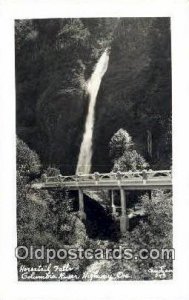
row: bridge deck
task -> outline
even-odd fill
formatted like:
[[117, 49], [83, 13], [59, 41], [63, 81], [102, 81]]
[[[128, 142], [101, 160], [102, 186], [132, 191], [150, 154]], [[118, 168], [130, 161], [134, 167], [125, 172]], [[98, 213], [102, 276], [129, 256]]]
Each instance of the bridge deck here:
[[166, 190], [168, 189], [172, 189], [172, 185], [171, 172], [168, 170], [150, 171], [137, 172], [111, 173], [99, 174], [97, 173], [85, 175], [69, 176], [60, 176], [47, 177], [43, 178], [43, 182], [37, 183], [32, 184], [32, 188], [41, 189], [64, 188], [72, 190], [77, 190], [80, 188], [84, 190], [91, 190], [108, 189], [115, 190], [121, 187], [127, 190], [147, 190], [162, 189]]
[[[148, 171], [144, 170], [141, 172], [123, 172], [99, 174], [100, 173], [88, 174], [82, 174], [70, 176], [63, 176], [61, 175], [48, 177], [47, 175], [42, 175], [42, 182], [32, 184], [31, 187], [38, 189], [59, 189], [78, 190], [79, 210], [78, 215], [82, 220], [86, 220], [86, 215], [84, 207], [85, 206], [84, 199], [84, 191], [88, 191], [103, 190], [105, 189], [110, 190], [119, 190], [120, 194], [121, 213], [119, 217], [120, 223], [120, 228], [121, 234], [125, 236], [126, 232], [129, 228], [129, 220], [132, 216], [127, 214], [127, 204], [126, 206], [127, 199], [126, 194], [123, 190], [151, 190], [160, 189], [171, 190], [172, 186], [171, 171], [167, 170], [153, 171]], [[112, 213], [114, 217], [117, 216], [116, 206], [114, 202], [114, 195], [113, 191], [111, 197]]]

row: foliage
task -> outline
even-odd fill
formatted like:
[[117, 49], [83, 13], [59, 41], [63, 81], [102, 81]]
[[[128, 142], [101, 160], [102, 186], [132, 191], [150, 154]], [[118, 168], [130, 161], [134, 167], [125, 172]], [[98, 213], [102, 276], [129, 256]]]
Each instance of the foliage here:
[[[158, 190], [160, 191], [155, 191], [152, 197], [151, 201], [147, 198], [149, 197], [145, 196], [142, 198], [142, 204], [145, 210], [148, 217], [148, 223], [144, 226], [145, 232], [143, 238], [146, 244], [150, 241], [150, 247], [158, 247], [160, 242], [161, 248], [171, 247], [172, 243], [172, 200], [171, 193], [166, 192]], [[151, 238], [148, 237], [152, 234]]]
[[[52, 199], [47, 192], [41, 191], [37, 193], [32, 192], [29, 185], [31, 181], [31, 175], [32, 179], [39, 176], [40, 168], [41, 167], [39, 158], [37, 154], [33, 151], [21, 140], [17, 138], [17, 218], [18, 240], [18, 244], [30, 245], [33, 242], [35, 244], [41, 243], [41, 233], [51, 226], [51, 228], [55, 228], [53, 222], [48, 223], [48, 219], [52, 217], [50, 213], [47, 209], [47, 202]], [[35, 235], [33, 234], [35, 230]], [[48, 229], [47, 232], [48, 235]]]
[[110, 155], [113, 159], [114, 160], [122, 156], [125, 151], [130, 149], [133, 144], [132, 142], [132, 138], [131, 137], [127, 131], [121, 128], [115, 133], [111, 139], [109, 144], [110, 150]]
[[[41, 190], [37, 191], [31, 189], [29, 185], [31, 181], [29, 174], [35, 174], [38, 178], [39, 172], [39, 159], [36, 153], [29, 149], [27, 145], [18, 139], [17, 144], [17, 168], [18, 172], [17, 201], [17, 221], [18, 245], [39, 247], [44, 245], [49, 248], [52, 247], [56, 249], [63, 247], [79, 247], [97, 249], [117, 248], [120, 246], [133, 249], [135, 254], [142, 248], [150, 250], [154, 248], [160, 250], [163, 248], [172, 248], [172, 202], [170, 193], [158, 191], [154, 192], [150, 201], [146, 195], [142, 197], [141, 202], [145, 210], [147, 217], [147, 222], [140, 222], [133, 230], [128, 233], [126, 238], [119, 241], [101, 240], [97, 239], [93, 240], [89, 240], [85, 226], [79, 219], [70, 209], [70, 205], [65, 192], [55, 191], [49, 192]], [[101, 276], [116, 276], [117, 272], [122, 272], [130, 275], [132, 280], [139, 280], [144, 279], [146, 280], [155, 279], [155, 273], [150, 273], [150, 269], [156, 269], [162, 267], [172, 271], [172, 260], [152, 259], [135, 261], [117, 260], [112, 259], [108, 261], [103, 261], [97, 262], [93, 259], [92, 261], [82, 260], [73, 261], [69, 263], [75, 268], [79, 264], [79, 271], [80, 275], [87, 271], [89, 275], [93, 276], [95, 271]], [[58, 170], [54, 168], [47, 168], [47, 175], [52, 175], [60, 174]], [[29, 266], [37, 265], [41, 261], [29, 261], [25, 260], [24, 263]], [[166, 279], [172, 278], [172, 273], [167, 273]]]
[[[128, 232], [126, 237], [121, 239], [116, 245], [107, 241], [106, 248], [114, 248], [119, 249], [120, 246], [125, 249], [132, 249], [133, 254], [138, 256], [141, 249], [146, 249], [150, 252], [153, 248], [159, 250], [160, 256], [163, 248], [172, 249], [172, 198], [170, 193], [159, 191], [153, 193], [151, 201], [147, 196], [143, 196], [141, 200], [146, 212], [148, 218], [147, 222], [141, 221], [132, 231]], [[147, 260], [137, 259], [126, 260], [124, 259], [111, 259], [108, 261], [102, 261], [98, 262], [94, 261], [87, 268], [88, 274], [94, 277], [94, 272], [100, 275], [108, 276], [116, 278], [117, 274], [122, 272], [124, 275], [128, 275], [128, 280], [137, 280], [170, 279], [172, 278], [173, 262], [171, 258], [168, 259], [164, 258], [153, 259], [149, 258]], [[104, 248], [104, 242], [97, 242], [93, 247], [100, 248]], [[157, 271], [160, 270], [159, 276], [157, 278]], [[126, 280], [123, 278], [119, 280]]]
[[[99, 171], [106, 171], [108, 165], [111, 170], [110, 160], [108, 156], [108, 145], [111, 138], [114, 133], [121, 128], [126, 128], [133, 138], [137, 148], [143, 157], [151, 162], [151, 168], [164, 168], [165, 163], [169, 169], [171, 164], [170, 157], [170, 145], [165, 151], [165, 133], [169, 126], [171, 134], [171, 124], [169, 120], [171, 116], [171, 83], [170, 20], [167, 18], [121, 18], [115, 32], [111, 47], [109, 66], [105, 76], [102, 81], [98, 96], [96, 108], [96, 116], [94, 132], [94, 148], [93, 165], [99, 165]], [[151, 131], [152, 141], [152, 157], [149, 157], [147, 147], [148, 131]]]
[[29, 182], [34, 176], [38, 176], [40, 173], [41, 164], [38, 156], [35, 152], [30, 150], [28, 146], [21, 140], [17, 137], [17, 198], [19, 199], [18, 204], [18, 221], [19, 219], [19, 213], [21, 213], [22, 205], [25, 206], [24, 204], [26, 200], [26, 195], [27, 187], [26, 187]]
[[125, 151], [121, 157], [116, 160], [115, 160], [114, 164], [113, 171], [117, 172], [118, 171], [124, 171], [122, 172], [129, 171], [135, 171], [144, 169], [149, 166], [148, 165], [148, 164], [142, 156], [135, 150], [130, 150], [132, 151]]
[[[50, 193], [44, 190], [34, 190], [30, 187], [31, 179], [31, 173], [34, 180], [34, 175], [36, 176], [35, 181], [39, 180], [39, 167], [41, 167], [39, 159], [36, 153], [29, 149], [29, 147], [22, 141], [18, 138], [17, 143], [17, 222], [18, 244], [28, 246], [34, 245], [36, 247], [44, 245], [47, 247], [61, 247], [64, 243], [69, 244], [82, 243], [85, 239], [85, 230], [84, 226], [77, 216], [70, 214], [70, 205], [66, 198], [65, 191], [61, 192], [55, 191]], [[48, 168], [46, 172], [47, 176], [52, 176], [60, 174], [60, 170], [53, 168]]]
[[[93, 163], [95, 170], [107, 172], [112, 169], [121, 171], [138, 170], [147, 167], [146, 158], [147, 131], [150, 130], [152, 137], [152, 150], [151, 167], [159, 168], [164, 167], [170, 168], [171, 164], [171, 66], [170, 43], [170, 23], [168, 18], [122, 18], [118, 19], [109, 18], [55, 19], [15, 20], [16, 88], [17, 110], [17, 131], [19, 138], [17, 144], [17, 214], [18, 244], [54, 247], [61, 247], [65, 245], [104, 246], [100, 240], [89, 241], [85, 226], [71, 210], [65, 191], [61, 193], [55, 192], [35, 191], [30, 188], [31, 180], [38, 181], [42, 167], [37, 152], [45, 168], [45, 173], [51, 176], [60, 174], [59, 169], [46, 166], [58, 166], [64, 174], [69, 173], [74, 173], [83, 134], [85, 119], [88, 106], [88, 97], [86, 93], [86, 82], [90, 77], [97, 60], [106, 47], [111, 48], [109, 66], [101, 84], [96, 106], [95, 125], [93, 139], [94, 150]], [[151, 202], [146, 196], [141, 199], [148, 215], [148, 222], [139, 224], [129, 235], [127, 241], [123, 240], [118, 244], [132, 246], [136, 251], [141, 247], [172, 247], [172, 231], [171, 198], [169, 194], [159, 192], [153, 195]], [[163, 262], [157, 261], [143, 261], [135, 262], [112, 261], [111, 264], [102, 262], [103, 273], [107, 268], [108, 273], [125, 270], [133, 274], [133, 279], [153, 279], [147, 270]], [[137, 151], [134, 148], [131, 136], [133, 137]], [[172, 267], [171, 262], [166, 262], [166, 265]], [[110, 138], [110, 158], [108, 155]], [[99, 263], [95, 268], [100, 269]], [[123, 129], [127, 128], [128, 132]]]
[[[111, 170], [112, 164], [108, 154], [108, 144], [113, 134], [120, 128], [126, 128], [135, 140], [136, 145], [143, 157], [150, 160], [153, 168], [171, 167], [171, 67], [170, 44], [170, 24], [168, 18], [94, 18], [86, 19], [68, 19], [16, 20], [15, 25], [16, 59], [17, 111], [17, 133], [31, 148], [36, 150], [44, 163], [58, 166], [64, 174], [74, 173], [83, 133], [85, 120], [88, 104], [88, 97], [86, 93], [86, 82], [90, 77], [95, 64], [100, 55], [107, 47], [111, 48], [109, 66], [101, 84], [96, 105], [96, 116], [93, 140], [94, 149], [93, 164], [95, 170], [104, 171]], [[148, 158], [147, 147], [147, 133], [150, 129], [152, 139], [152, 157]]]
[[40, 162], [39, 158], [36, 152], [35, 151], [31, 151], [27, 145], [21, 140], [18, 137], [17, 139], [17, 169], [19, 173], [19, 176], [23, 177], [23, 179], [29, 178], [32, 174], [33, 175], [37, 176], [40, 172], [41, 165]]
[[[141, 222], [130, 234], [128, 238], [129, 240], [129, 244], [134, 248], [136, 252], [143, 248], [148, 249], [149, 252], [152, 249], [156, 249], [161, 252], [165, 248], [169, 249], [173, 248], [172, 243], [172, 194], [161, 191], [156, 191], [153, 195], [151, 201], [146, 195], [142, 199], [142, 204], [145, 210], [148, 217], [148, 222]], [[141, 278], [148, 279], [154, 279], [156, 274], [149, 274], [149, 268], [157, 268], [163, 266], [168, 270], [172, 270], [173, 266], [173, 262], [172, 259], [163, 259], [159, 258], [155, 260], [151, 259], [145, 260], [138, 260], [136, 264], [137, 272], [135, 269], [135, 278], [137, 279]], [[168, 273], [166, 277], [167, 279], [172, 278], [172, 273]]]
[[48, 176], [51, 177], [52, 176], [56, 176], [60, 175], [60, 170], [54, 167], [48, 167], [43, 173]]
[[132, 139], [128, 132], [127, 131], [123, 129], [119, 129], [113, 136], [111, 139], [109, 146], [110, 146], [110, 154], [113, 159], [114, 164], [113, 169], [113, 171], [117, 172], [118, 171], [135, 171], [139, 170], [144, 169], [149, 166], [148, 165], [148, 164], [145, 160], [137, 151], [133, 149], [133, 145]]
[[[74, 173], [84, 128], [85, 114], [87, 109], [88, 101], [86, 93], [86, 82], [90, 76], [98, 58], [104, 50], [110, 43], [115, 25], [118, 20], [101, 18], [95, 19], [68, 19], [54, 19], [16, 20], [15, 25], [16, 55], [17, 107], [17, 133], [22, 139], [39, 153], [42, 160], [47, 165], [56, 165], [65, 173]], [[65, 145], [62, 150], [62, 143]]]

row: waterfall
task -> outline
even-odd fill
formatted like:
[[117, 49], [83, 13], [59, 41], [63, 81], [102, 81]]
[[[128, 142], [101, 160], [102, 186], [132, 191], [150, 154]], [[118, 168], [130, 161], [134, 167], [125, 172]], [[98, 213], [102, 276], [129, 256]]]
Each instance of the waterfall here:
[[92, 148], [93, 126], [94, 128], [95, 107], [97, 95], [99, 90], [102, 78], [106, 71], [108, 66], [109, 57], [108, 50], [106, 49], [99, 59], [91, 76], [87, 84], [87, 88], [89, 95], [89, 105], [88, 112], [85, 125], [85, 129], [82, 142], [81, 144], [79, 156], [77, 165], [76, 174], [80, 173], [89, 174], [91, 170]]

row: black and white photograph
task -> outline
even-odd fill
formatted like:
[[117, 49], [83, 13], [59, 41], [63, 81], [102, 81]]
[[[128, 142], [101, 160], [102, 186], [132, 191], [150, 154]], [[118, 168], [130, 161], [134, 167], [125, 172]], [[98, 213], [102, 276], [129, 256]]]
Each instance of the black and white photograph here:
[[167, 17], [158, 17], [84, 18], [19, 19], [15, 19], [15, 53], [17, 161], [17, 247], [16, 252], [18, 277], [19, 281], [102, 281], [172, 280], [174, 272], [173, 263], [175, 253], [173, 247], [172, 188], [172, 96], [171, 19]]
[[189, 0], [27, 0], [0, 0], [0, 106], [0, 285], [0, 300], [170, 300], [188, 300], [189, 263], [188, 259], [189, 239], [188, 213], [189, 209], [189, 174], [188, 170], [189, 162], [188, 116], [189, 106]]

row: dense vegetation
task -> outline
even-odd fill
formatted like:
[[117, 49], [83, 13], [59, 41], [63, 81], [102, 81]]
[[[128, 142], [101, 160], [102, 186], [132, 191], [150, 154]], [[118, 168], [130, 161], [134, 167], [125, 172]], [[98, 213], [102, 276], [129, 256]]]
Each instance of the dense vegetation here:
[[[69, 194], [65, 191], [32, 190], [30, 184], [41, 179], [41, 175], [45, 173], [49, 175], [75, 173], [78, 154], [81, 143], [88, 104], [88, 96], [86, 90], [86, 82], [90, 77], [95, 64], [106, 47], [110, 49], [109, 67], [102, 81], [97, 101], [93, 144], [94, 148], [93, 163], [93, 171], [124, 171], [148, 168], [171, 168], [171, 76], [170, 31], [169, 18], [129, 18], [115, 19], [113, 18], [93, 19], [67, 19], [19, 20], [15, 21], [16, 65], [17, 133], [17, 219], [18, 245], [31, 245], [58, 248], [65, 247], [102, 248], [123, 246], [132, 248], [136, 251], [140, 248], [159, 248], [172, 247], [172, 207], [171, 194], [158, 191], [153, 192], [150, 202], [147, 194], [129, 194], [129, 210], [136, 201], [145, 209], [146, 219], [135, 222], [126, 238], [120, 238], [119, 223], [112, 219], [109, 208], [110, 197], [105, 191], [96, 195], [85, 194], [85, 210], [88, 218], [85, 224], [78, 217], [78, 200], [76, 194]], [[149, 274], [148, 269], [163, 265], [161, 260], [133, 261], [124, 261], [114, 260], [97, 262], [93, 261], [73, 261], [72, 264], [79, 264], [79, 272], [81, 276], [84, 271], [113, 274], [120, 270], [129, 273], [133, 279], [154, 279], [155, 274]], [[172, 261], [163, 261], [167, 269], [172, 269]], [[26, 266], [40, 263], [35, 261], [25, 261]], [[170, 273], [166, 278], [172, 278]]]
[[97, 60], [106, 47], [110, 47], [110, 57], [109, 66], [101, 85], [97, 101], [94, 140], [93, 170], [108, 171], [113, 167], [109, 154], [108, 144], [114, 133], [121, 128], [126, 129], [133, 136], [139, 152], [151, 162], [153, 168], [169, 168], [171, 164], [171, 67], [170, 44], [170, 24], [168, 18], [125, 18], [119, 19], [109, 18], [86, 19], [17, 20], [15, 24], [16, 46], [16, 74], [17, 96], [17, 132], [19, 137], [38, 153], [43, 164], [59, 167], [64, 174], [75, 172], [78, 155], [83, 133], [88, 103], [88, 98], [85, 87]]
[[[85, 211], [87, 215], [87, 220], [85, 224], [78, 218], [78, 200], [76, 195], [68, 195], [65, 190], [48, 192], [43, 190], [37, 190], [31, 189], [30, 183], [39, 180], [42, 173], [49, 175], [59, 174], [59, 170], [51, 168], [44, 169], [36, 153], [28, 148], [24, 142], [19, 139], [17, 141], [17, 223], [18, 245], [32, 246], [36, 249], [45, 245], [46, 248], [60, 249], [61, 248], [67, 249], [71, 248], [96, 249], [119, 248], [119, 246], [133, 249], [134, 253], [144, 248], [150, 250], [154, 248], [159, 250], [172, 247], [172, 201], [171, 194], [158, 191], [154, 192], [150, 201], [148, 195], [138, 196], [138, 201], [144, 208], [147, 218], [131, 225], [130, 230], [125, 238], [121, 238], [118, 224], [112, 218], [109, 211], [104, 209], [105, 204], [110, 205], [110, 198], [104, 193], [97, 195], [103, 200], [104, 206], [97, 203], [93, 195], [85, 199]], [[85, 271], [92, 276], [97, 275], [115, 276], [119, 271], [129, 275], [132, 280], [167, 279], [172, 278], [172, 273], [165, 274], [161, 271], [160, 275], [165, 276], [156, 278], [156, 273], [149, 272], [150, 269], [155, 270], [162, 267], [168, 270], [172, 270], [172, 260], [153, 259], [143, 260], [119, 260], [115, 259], [107, 260], [69, 260], [65, 259], [60, 263], [69, 263], [70, 266], [78, 270], [73, 272], [81, 279]], [[18, 260], [18, 269], [22, 265], [33, 267], [45, 264], [43, 260]], [[59, 260], [55, 259], [50, 262], [54, 265], [60, 264]], [[133, 160], [129, 160], [131, 165]], [[117, 150], [116, 146], [113, 150]]]
[[99, 56], [109, 44], [112, 38], [112, 32], [117, 21], [113, 19], [61, 19], [47, 20], [19, 20], [15, 22], [16, 45], [16, 74], [17, 96], [17, 133], [32, 149], [36, 150], [44, 164], [51, 164], [60, 167], [63, 173], [74, 173], [83, 132], [88, 100], [86, 93], [86, 80], [90, 77], [93, 68]]
[[130, 135], [129, 136], [128, 132], [122, 129], [119, 129], [114, 135], [110, 141], [110, 157], [112, 158], [113, 164], [113, 171], [115, 172], [119, 171], [123, 172], [132, 171], [136, 171], [145, 169], [150, 166], [149, 165], [141, 155], [135, 150], [135, 146]]
[[171, 103], [171, 65], [170, 42], [170, 28], [169, 19], [165, 18], [125, 18], [120, 20], [115, 32], [114, 38], [111, 45], [111, 52], [109, 66], [108, 70], [103, 80], [98, 96], [94, 137], [94, 164], [106, 165], [100, 169], [104, 170], [109, 163], [107, 156], [107, 146], [110, 139], [115, 132], [121, 128], [128, 130], [136, 142], [138, 150], [151, 162], [153, 168], [161, 168], [169, 167], [171, 163]]

